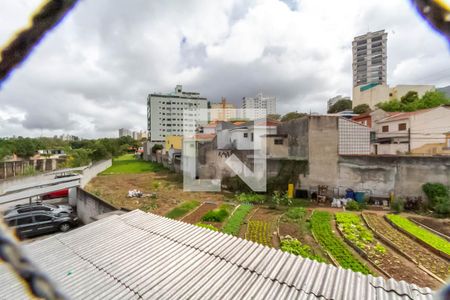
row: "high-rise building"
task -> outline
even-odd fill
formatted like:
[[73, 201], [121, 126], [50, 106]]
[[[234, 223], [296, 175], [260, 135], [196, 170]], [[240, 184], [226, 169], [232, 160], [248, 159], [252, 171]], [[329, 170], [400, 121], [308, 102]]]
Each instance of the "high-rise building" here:
[[213, 122], [216, 121], [229, 121], [237, 118], [237, 113], [235, 105], [231, 103], [227, 102], [225, 98], [222, 98], [221, 102], [217, 103], [211, 103], [209, 120]]
[[263, 118], [267, 115], [272, 114], [276, 114], [276, 97], [272, 96], [264, 96], [261, 92], [254, 97], [244, 97], [242, 107], [244, 109], [250, 109], [251, 111], [244, 110], [244, 118], [253, 119]]
[[369, 32], [363, 35], [355, 37], [352, 43], [353, 61], [353, 87], [370, 84], [379, 84], [386, 85], [387, 81], [386, 76], [387, 54], [387, 33], [383, 30], [373, 32]]
[[121, 137], [128, 136], [132, 136], [132, 131], [131, 131], [128, 129], [124, 128], [120, 128], [119, 131], [119, 138]]
[[[147, 102], [148, 134], [150, 142], [163, 142], [166, 136], [182, 136], [184, 132], [183, 127], [185, 122], [192, 122], [191, 126], [195, 126], [195, 123], [199, 118], [200, 113], [195, 111], [195, 109], [207, 109], [207, 99], [196, 92], [184, 92], [181, 85], [176, 85], [174, 93], [164, 94], [156, 93], [148, 95]], [[186, 110], [188, 115], [186, 120], [183, 119], [183, 115]], [[199, 124], [206, 123], [206, 119], [205, 122], [201, 121], [197, 122]], [[192, 109], [192, 113], [188, 112]]]

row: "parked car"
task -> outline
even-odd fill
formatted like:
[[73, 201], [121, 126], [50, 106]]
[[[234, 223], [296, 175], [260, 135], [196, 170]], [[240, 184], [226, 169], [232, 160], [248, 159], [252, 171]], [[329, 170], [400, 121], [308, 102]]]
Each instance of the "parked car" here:
[[53, 215], [64, 214], [69, 215], [75, 212], [72, 207], [68, 205], [56, 205], [39, 202], [34, 202], [29, 204], [23, 204], [17, 205], [5, 211], [4, 215], [5, 219], [7, 217], [19, 215], [24, 214], [31, 212], [47, 212]]
[[43, 212], [30, 212], [9, 217], [5, 217], [5, 221], [9, 227], [16, 229], [16, 234], [21, 238], [30, 237], [42, 234], [54, 232], [58, 231], [65, 232], [69, 230], [73, 227], [77, 226], [78, 222], [78, 218], [72, 215], [64, 214], [54, 215], [50, 213], [41, 211]]
[[68, 197], [69, 190], [68, 189], [64, 189], [62, 190], [51, 192], [42, 196], [43, 201], [44, 200], [53, 199], [57, 198]]

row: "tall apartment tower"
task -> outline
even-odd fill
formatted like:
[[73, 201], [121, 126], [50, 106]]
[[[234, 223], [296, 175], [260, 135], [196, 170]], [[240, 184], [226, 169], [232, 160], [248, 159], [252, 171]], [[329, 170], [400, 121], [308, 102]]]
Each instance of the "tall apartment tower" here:
[[355, 37], [352, 43], [353, 63], [353, 87], [370, 84], [381, 84], [386, 85], [387, 46], [387, 33], [383, 30], [373, 32], [369, 32], [363, 35]]
[[264, 96], [261, 92], [254, 97], [244, 97], [242, 107], [244, 109], [251, 109], [250, 113], [249, 111], [244, 111], [244, 118], [255, 119], [265, 117], [265, 112], [267, 115], [272, 114], [276, 114], [276, 97], [272, 96]]
[[[149, 140], [152, 142], [164, 142], [165, 138], [172, 135], [182, 136], [184, 132], [184, 121], [189, 122], [194, 126], [199, 118], [200, 114], [194, 110], [199, 109], [207, 109], [207, 98], [201, 97], [199, 93], [195, 92], [184, 92], [181, 85], [177, 85], [173, 93], [165, 94], [155, 93], [148, 95], [147, 102], [147, 117]], [[187, 111], [187, 119], [184, 120], [184, 112]]]

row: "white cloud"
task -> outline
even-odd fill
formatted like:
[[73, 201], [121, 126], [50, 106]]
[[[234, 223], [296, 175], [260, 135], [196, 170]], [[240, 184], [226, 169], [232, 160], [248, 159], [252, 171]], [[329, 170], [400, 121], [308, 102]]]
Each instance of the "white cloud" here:
[[[212, 1], [205, 0], [167, 1], [81, 1], [62, 23], [45, 37], [28, 59], [3, 85], [0, 91], [0, 135], [47, 135], [70, 133], [84, 137], [115, 136], [118, 128], [146, 129], [146, 99], [149, 92], [170, 92], [176, 84], [183, 84], [187, 90], [197, 90], [215, 102], [222, 96], [238, 104], [243, 96], [253, 95], [260, 91], [278, 96], [280, 113], [294, 110], [323, 112], [328, 98], [338, 94], [350, 95], [352, 86], [351, 67], [351, 43], [353, 36], [385, 28], [388, 33], [388, 80], [389, 84], [408, 83], [433, 83], [441, 86], [450, 84], [450, 72], [444, 68], [450, 64], [448, 49], [445, 39], [428, 27], [407, 1], [378, 1], [256, 0], [242, 1], [234, 0]], [[0, 43], [6, 42], [13, 33], [27, 22], [27, 18], [41, 1], [6, 1], [0, 12]]]

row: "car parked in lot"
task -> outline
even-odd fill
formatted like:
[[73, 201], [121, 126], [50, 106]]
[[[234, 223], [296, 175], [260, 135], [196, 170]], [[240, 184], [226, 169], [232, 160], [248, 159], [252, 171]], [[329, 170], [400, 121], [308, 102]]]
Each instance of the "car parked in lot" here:
[[62, 214], [71, 215], [74, 211], [72, 207], [68, 205], [56, 205], [39, 202], [34, 202], [29, 204], [22, 204], [14, 206], [5, 211], [4, 215], [5, 219], [7, 217], [24, 214], [31, 212], [46, 212], [55, 215]]
[[78, 218], [72, 215], [64, 214], [54, 215], [48, 212], [41, 211], [36, 212], [32, 211], [27, 213], [6, 217], [5, 216], [5, 221], [9, 227], [16, 229], [16, 234], [21, 238], [29, 237], [58, 231], [65, 232], [69, 230], [73, 227], [77, 226], [78, 222]]

